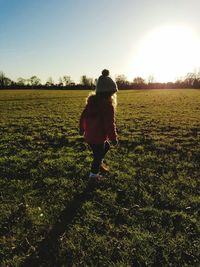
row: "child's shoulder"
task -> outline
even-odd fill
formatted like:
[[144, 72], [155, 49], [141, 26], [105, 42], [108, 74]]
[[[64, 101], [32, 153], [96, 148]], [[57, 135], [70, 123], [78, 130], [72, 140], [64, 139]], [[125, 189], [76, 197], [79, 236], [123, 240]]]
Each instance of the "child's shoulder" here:
[[93, 95], [89, 95], [87, 99], [87, 103], [90, 104], [92, 104], [96, 102], [97, 100], [97, 99], [96, 95], [92, 94]]
[[87, 99], [87, 103], [89, 106], [92, 105], [105, 106], [112, 105], [112, 99], [109, 97], [105, 97], [94, 94], [90, 94], [92, 95], [89, 95]]

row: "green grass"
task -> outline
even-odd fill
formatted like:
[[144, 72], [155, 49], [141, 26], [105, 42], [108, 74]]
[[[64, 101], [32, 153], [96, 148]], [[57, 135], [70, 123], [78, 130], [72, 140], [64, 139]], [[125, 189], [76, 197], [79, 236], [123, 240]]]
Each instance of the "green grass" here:
[[200, 228], [199, 217], [200, 197], [199, 193], [200, 139], [200, 90], [187, 90], [153, 90], [121, 91], [118, 95], [118, 105], [116, 117], [119, 131], [119, 145], [111, 149], [106, 159], [111, 171], [108, 180], [97, 186], [88, 185], [88, 175], [92, 158], [87, 146], [78, 134], [79, 117], [88, 92], [84, 91], [19, 91], [0, 91], [0, 135], [0, 266], [120, 266], [199, 266]]

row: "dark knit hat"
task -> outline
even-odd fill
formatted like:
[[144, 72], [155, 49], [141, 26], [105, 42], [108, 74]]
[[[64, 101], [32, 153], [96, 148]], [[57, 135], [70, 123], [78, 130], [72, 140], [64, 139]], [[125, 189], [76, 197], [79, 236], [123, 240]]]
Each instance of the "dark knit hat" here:
[[104, 92], [110, 93], [114, 93], [118, 91], [117, 84], [107, 75], [109, 75], [109, 71], [106, 69], [105, 68], [102, 72], [102, 74], [99, 78], [97, 82], [96, 89], [96, 93], [106, 93]]
[[102, 75], [105, 76], [109, 76], [109, 70], [105, 69], [102, 71]]

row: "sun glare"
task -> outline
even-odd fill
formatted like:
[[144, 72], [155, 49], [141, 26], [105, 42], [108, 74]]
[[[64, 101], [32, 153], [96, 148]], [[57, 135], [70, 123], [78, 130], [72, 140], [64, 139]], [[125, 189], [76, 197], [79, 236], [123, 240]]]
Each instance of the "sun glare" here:
[[152, 31], [145, 36], [138, 47], [138, 50], [133, 53], [132, 65], [130, 68], [130, 73], [128, 74], [128, 78], [131, 79], [135, 76], [141, 76], [148, 79], [148, 76], [153, 76], [155, 80], [161, 82], [174, 81], [189, 72], [193, 71], [200, 66], [200, 41], [195, 31], [189, 27], [179, 26], [162, 26]]

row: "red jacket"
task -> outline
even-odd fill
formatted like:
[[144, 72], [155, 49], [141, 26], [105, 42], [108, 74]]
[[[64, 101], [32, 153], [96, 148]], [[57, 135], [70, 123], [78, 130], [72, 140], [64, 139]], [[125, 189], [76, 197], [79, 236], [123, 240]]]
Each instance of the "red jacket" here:
[[80, 122], [80, 131], [84, 133], [85, 141], [90, 144], [101, 144], [108, 140], [112, 141], [117, 139], [116, 127], [115, 122], [115, 117], [114, 110], [111, 99], [103, 98], [96, 99], [98, 98], [94, 95], [93, 95], [89, 97], [88, 102], [83, 111], [81, 115]]

